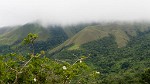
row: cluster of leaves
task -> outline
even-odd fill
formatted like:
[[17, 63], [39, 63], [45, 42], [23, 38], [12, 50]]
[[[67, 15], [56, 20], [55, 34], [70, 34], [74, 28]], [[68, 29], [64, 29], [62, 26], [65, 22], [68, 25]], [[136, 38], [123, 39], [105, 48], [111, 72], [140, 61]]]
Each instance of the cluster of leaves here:
[[143, 72], [141, 77], [144, 83], [149, 84], [150, 84], [150, 68], [149, 68], [145, 70], [144, 73]]
[[34, 44], [34, 42], [38, 37], [38, 35], [36, 34], [29, 33], [27, 37], [25, 39], [24, 37], [23, 43], [26, 44]]
[[[83, 62], [83, 57], [79, 59], [73, 64], [71, 64], [67, 62], [59, 60], [54, 60], [50, 59], [45, 56], [45, 52], [43, 51], [40, 52], [35, 54], [34, 51], [31, 51], [31, 53], [24, 54], [12, 53], [6, 55], [0, 56], [0, 83], [3, 84], [32, 84], [68, 84], [87, 83], [95, 83], [96, 77], [101, 74], [100, 73], [95, 71], [91, 71], [93, 70]], [[24, 40], [23, 43], [26, 44], [31, 44], [33, 45], [35, 40], [38, 36], [35, 34], [30, 33]]]

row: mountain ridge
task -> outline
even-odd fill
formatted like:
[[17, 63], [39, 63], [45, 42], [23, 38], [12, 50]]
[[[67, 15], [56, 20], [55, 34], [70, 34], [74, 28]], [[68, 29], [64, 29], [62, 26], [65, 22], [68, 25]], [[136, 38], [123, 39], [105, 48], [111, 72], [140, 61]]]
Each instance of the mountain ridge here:
[[109, 23], [107, 24], [102, 24], [98, 25], [90, 26], [85, 27], [84, 29], [80, 31], [72, 37], [70, 38], [62, 44], [61, 45], [57, 47], [52, 50], [49, 51], [49, 53], [54, 53], [55, 51], [59, 51], [67, 46], [74, 45], [79, 46], [74, 49], [78, 49], [80, 45], [93, 41], [101, 39], [105, 37], [107, 37], [111, 35], [114, 36], [115, 40], [116, 44], [117, 42], [118, 48], [125, 47], [130, 40], [131, 38], [136, 37], [139, 33], [143, 32], [148, 31], [150, 30], [150, 24], [148, 23], [136, 23], [132, 24], [128, 23], [124, 24]]

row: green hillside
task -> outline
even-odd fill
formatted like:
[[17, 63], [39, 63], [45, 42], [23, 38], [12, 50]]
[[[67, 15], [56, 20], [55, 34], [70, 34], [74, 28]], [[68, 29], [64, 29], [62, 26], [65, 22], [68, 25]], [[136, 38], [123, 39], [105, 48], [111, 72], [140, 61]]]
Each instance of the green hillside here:
[[0, 35], [0, 42], [1, 40], [0, 45], [11, 45], [16, 42], [23, 39], [27, 34], [31, 32], [32, 33], [36, 33], [40, 35], [40, 38], [37, 40], [41, 40], [44, 41], [48, 39], [49, 35], [49, 34], [43, 27], [38, 24], [25, 24], [25, 25], [12, 28], [8, 28], [11, 30], [8, 30], [5, 32], [1, 34]]
[[[137, 36], [138, 33], [143, 32], [150, 30], [150, 24], [146, 23], [104, 23], [106, 24], [101, 24], [92, 26], [88, 26], [86, 27], [82, 30], [69, 39], [59, 46], [50, 51], [49, 53], [55, 53], [53, 52], [58, 51], [66, 47], [67, 46], [73, 45], [71, 49], [72, 49], [76, 48], [75, 49], [79, 48], [80, 45], [93, 41], [101, 39], [105, 37], [114, 36], [115, 39], [114, 39], [118, 46], [118, 48], [125, 47], [130, 39]], [[77, 47], [74, 47], [75, 46]]]
[[72, 37], [79, 32], [85, 28], [85, 27], [95, 25], [99, 23], [79, 23], [81, 24], [69, 25], [63, 27], [63, 28], [65, 32], [68, 36], [70, 39]]
[[[68, 39], [68, 36], [67, 35], [61, 26], [55, 26], [57, 25], [51, 26], [51, 25], [47, 27], [44, 27], [38, 23], [29, 23], [27, 24], [18, 26], [10, 27], [0, 28], [0, 51], [3, 52], [8, 52], [5, 50], [11, 50], [15, 48], [17, 46], [21, 46], [18, 44], [20, 44], [24, 37], [28, 35], [30, 33], [34, 33], [39, 35], [39, 37], [36, 41], [35, 45], [36, 49], [35, 51], [37, 51], [51, 49], [57, 46], [62, 43], [67, 39]], [[38, 48], [37, 46], [38, 44]]]
[[[150, 47], [150, 30], [143, 31], [142, 32], [139, 28], [136, 33], [136, 36], [129, 36], [132, 34], [127, 34], [129, 39], [127, 43], [126, 42], [126, 46], [118, 48], [118, 44], [116, 40], [116, 36], [112, 34], [101, 39], [88, 42], [81, 45], [80, 45], [79, 49], [71, 49], [69, 48], [73, 45], [67, 46], [60, 51], [55, 53], [50, 57], [54, 59], [64, 60], [68, 62], [73, 63], [74, 61], [82, 56], [86, 56], [87, 58], [86, 62], [89, 66], [94, 67], [92, 68], [101, 72], [101, 79], [98, 81], [101, 81], [102, 84], [135, 84], [149, 84], [149, 82], [147, 83], [142, 82], [141, 78], [141, 74], [145, 72], [143, 71], [148, 68], [150, 68], [150, 56], [149, 58], [150, 52], [149, 53]], [[148, 26], [143, 29], [142, 30], [147, 29]], [[148, 73], [147, 76], [149, 76]], [[118, 33], [121, 34], [123, 33]], [[75, 47], [77, 46], [72, 46]]]

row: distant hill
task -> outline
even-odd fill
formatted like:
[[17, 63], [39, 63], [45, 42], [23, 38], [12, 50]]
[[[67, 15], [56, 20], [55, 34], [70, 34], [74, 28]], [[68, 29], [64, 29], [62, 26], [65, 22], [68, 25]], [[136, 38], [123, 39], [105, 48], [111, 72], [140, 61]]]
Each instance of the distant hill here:
[[82, 57], [83, 57], [87, 58], [83, 61], [85, 62], [95, 70], [101, 72], [101, 78], [98, 80], [103, 84], [121, 84], [119, 83], [126, 84], [147, 84], [141, 81], [142, 72], [143, 73], [145, 69], [150, 68], [150, 24], [148, 23], [108, 23], [106, 24], [102, 24], [90, 26], [87, 27], [82, 30], [66, 41], [62, 44], [52, 50], [49, 51], [49, 57], [55, 59], [66, 61], [72, 63], [76, 62], [76, 60]]
[[18, 26], [10, 28], [3, 28], [3, 33], [2, 30], [0, 30], [2, 33], [0, 33], [0, 42], [1, 40], [0, 45], [11, 45], [18, 41], [22, 40], [26, 35], [27, 37], [27, 34], [31, 32], [32, 33], [40, 34], [38, 35], [40, 36], [38, 40], [40, 40], [44, 41], [48, 39], [49, 35], [49, 34], [46, 29], [44, 29], [41, 25], [37, 24], [26, 24], [22, 26]]
[[18, 26], [10, 27], [6, 27], [0, 28], [0, 48], [1, 48], [0, 50], [4, 50], [5, 46], [7, 48], [11, 48], [15, 46], [18, 46], [21, 42], [29, 33], [33, 33], [38, 34], [39, 37], [38, 38], [36, 41], [35, 46], [38, 45], [39, 45], [36, 49], [37, 51], [50, 49], [55, 47], [57, 45], [64, 42], [64, 41], [69, 38], [68, 37], [66, 33], [64, 31], [62, 27], [58, 26], [52, 26], [44, 27], [38, 23], [26, 23], [28, 24]]
[[[53, 25], [47, 26], [49, 27], [44, 27], [38, 23], [28, 23], [24, 25], [9, 27], [0, 28], [0, 46], [4, 45], [8, 45], [10, 46], [19, 44], [28, 33], [35, 33], [39, 35], [39, 37], [37, 40], [37, 44], [42, 46], [38, 49], [49, 50], [49, 53], [53, 53], [57, 51], [59, 51], [68, 46], [71, 46], [67, 48], [70, 50], [79, 49], [81, 45], [85, 44], [86, 43], [101, 39], [102, 39], [105, 37], [113, 36], [114, 38], [114, 40], [117, 44], [118, 48], [124, 47], [127, 45], [131, 38], [135, 37], [140, 33], [145, 32], [150, 30], [150, 24], [148, 23], [141, 22], [137, 23], [119, 23], [116, 22], [112, 23], [86, 23], [74, 25], [65, 26]], [[55, 49], [52, 49], [53, 48]]]
[[[93, 23], [87, 24], [81, 24], [65, 26], [54, 25], [50, 25], [46, 27], [45, 27], [38, 23], [27, 23], [27, 24], [16, 26], [11, 26], [0, 28], [0, 48], [4, 50], [3, 48], [7, 46], [7, 49], [10, 45], [11, 46], [10, 48], [19, 44], [20, 44], [20, 43], [28, 34], [29, 33], [33, 33], [38, 34], [39, 38], [37, 39], [35, 44], [37, 51], [51, 49], [57, 46], [65, 41], [69, 38], [70, 38], [83, 29], [87, 26], [92, 25], [93, 25]], [[39, 46], [36, 46], [37, 45]]]
[[73, 47], [69, 49], [76, 49], [80, 47], [80, 45], [93, 41], [101, 39], [105, 37], [113, 36], [116, 43], [117, 43], [118, 47], [118, 48], [125, 47], [130, 39], [137, 36], [140, 33], [145, 32], [150, 30], [150, 24], [148, 23], [103, 23], [105, 24], [94, 25], [85, 27], [84, 29], [80, 31], [72, 37], [59, 46], [50, 51], [49, 53], [54, 53], [52, 52], [58, 51], [66, 47], [67, 46], [73, 45], [71, 46]]

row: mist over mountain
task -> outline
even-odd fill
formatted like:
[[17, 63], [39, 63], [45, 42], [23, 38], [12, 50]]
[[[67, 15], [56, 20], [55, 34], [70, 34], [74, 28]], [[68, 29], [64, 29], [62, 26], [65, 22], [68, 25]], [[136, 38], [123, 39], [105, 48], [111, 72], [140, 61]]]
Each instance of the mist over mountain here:
[[150, 9], [149, 0], [0, 0], [0, 84], [150, 84], [150, 13]]
[[146, 20], [150, 20], [150, 13], [149, 0], [79, 0], [81, 1], [73, 0], [36, 0], [10, 0], [1, 0], [0, 7], [0, 27], [5, 26], [20, 25], [25, 24], [30, 22], [39, 21], [44, 25], [53, 24], [59, 24], [63, 25], [70, 24], [75, 24], [83, 22], [89, 22], [96, 21], [94, 22], [111, 21], [131, 21]]

